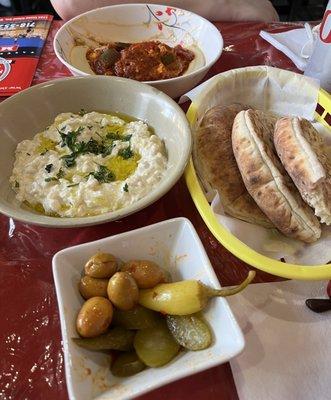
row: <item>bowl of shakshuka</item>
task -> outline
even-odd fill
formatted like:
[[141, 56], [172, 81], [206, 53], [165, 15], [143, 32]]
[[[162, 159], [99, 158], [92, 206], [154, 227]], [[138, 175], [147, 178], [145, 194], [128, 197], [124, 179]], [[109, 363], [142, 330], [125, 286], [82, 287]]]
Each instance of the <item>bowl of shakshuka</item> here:
[[58, 58], [75, 75], [81, 76], [94, 75], [117, 76], [140, 81], [150, 84], [166, 93], [173, 98], [178, 97], [197, 85], [220, 56], [223, 48], [223, 39], [218, 29], [210, 22], [196, 14], [170, 6], [139, 4], [123, 4], [96, 9], [77, 16], [63, 25], [57, 33], [54, 39], [54, 49]]

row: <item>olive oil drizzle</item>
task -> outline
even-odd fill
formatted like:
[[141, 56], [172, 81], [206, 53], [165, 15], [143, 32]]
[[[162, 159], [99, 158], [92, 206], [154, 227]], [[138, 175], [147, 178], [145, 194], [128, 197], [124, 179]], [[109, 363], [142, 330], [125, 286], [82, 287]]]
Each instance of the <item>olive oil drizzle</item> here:
[[[119, 112], [111, 112], [97, 111], [100, 113], [119, 118], [123, 120], [125, 125], [114, 124], [107, 124], [104, 135], [96, 133], [100, 137], [100, 141], [91, 138], [88, 142], [78, 140], [80, 134], [84, 129], [84, 127], [65, 133], [63, 129], [58, 131], [61, 138], [58, 142], [44, 136], [43, 132], [39, 134], [39, 144], [35, 150], [42, 156], [51, 150], [62, 152], [56, 148], [59, 144], [62, 148], [66, 146], [71, 152], [60, 157], [63, 161], [63, 165], [56, 174], [52, 174], [54, 168], [52, 164], [46, 164], [45, 169], [49, 175], [44, 181], [57, 183], [63, 178], [68, 180], [67, 188], [74, 188], [80, 185], [71, 181], [71, 174], [66, 171], [75, 166], [77, 157], [82, 154], [101, 154], [105, 160], [105, 165], [99, 165], [98, 170], [85, 175], [87, 181], [91, 175], [101, 184], [117, 181], [125, 181], [136, 169], [141, 156], [132, 150], [130, 142], [132, 135], [125, 135], [125, 126], [128, 123], [140, 120]], [[32, 204], [24, 200], [24, 204], [38, 213], [54, 217], [59, 217], [60, 215], [56, 213], [47, 213], [41, 203]], [[127, 147], [119, 151], [117, 156], [110, 156], [116, 140], [130, 143]], [[76, 115], [82, 116], [90, 112], [82, 109]], [[129, 192], [129, 187], [126, 182], [122, 188], [124, 192]], [[148, 129], [151, 134], [155, 134], [154, 129], [148, 125]], [[14, 188], [19, 189], [19, 182], [15, 181]], [[85, 127], [90, 130], [92, 129], [92, 124]], [[63, 205], [63, 209], [69, 208], [69, 206]], [[51, 128], [47, 126], [46, 131]]]

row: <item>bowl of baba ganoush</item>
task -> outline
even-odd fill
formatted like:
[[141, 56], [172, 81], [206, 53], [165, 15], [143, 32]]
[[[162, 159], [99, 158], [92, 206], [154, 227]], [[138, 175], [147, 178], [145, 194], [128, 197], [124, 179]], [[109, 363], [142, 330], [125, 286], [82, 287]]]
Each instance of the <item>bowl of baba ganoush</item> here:
[[168, 191], [182, 175], [191, 150], [191, 133], [185, 115], [178, 105], [165, 94], [150, 86], [123, 78], [91, 76], [61, 79], [37, 85], [15, 95], [0, 104], [2, 146], [0, 192], [0, 212], [21, 221], [47, 226], [62, 227], [93, 225], [121, 218], [142, 209], [158, 199]]
[[78, 16], [67, 22], [58, 31], [54, 39], [54, 49], [58, 58], [73, 74], [78, 76], [95, 75], [118, 76], [145, 82], [163, 91], [173, 98], [178, 97], [193, 88], [206, 74], [210, 68], [220, 57], [223, 47], [223, 39], [217, 28], [211, 23], [198, 15], [185, 10], [169, 6], [141, 4], [123, 4], [92, 10]]

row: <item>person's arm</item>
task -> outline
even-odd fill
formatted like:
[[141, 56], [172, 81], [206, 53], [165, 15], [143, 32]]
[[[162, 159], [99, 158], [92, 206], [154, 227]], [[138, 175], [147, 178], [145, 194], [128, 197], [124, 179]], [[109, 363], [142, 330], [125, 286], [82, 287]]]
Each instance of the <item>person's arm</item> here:
[[[156, 3], [157, 4], [169, 5], [194, 12], [212, 21], [263, 21], [267, 22], [279, 20], [278, 14], [272, 5], [269, 0], [161, 0], [154, 0], [147, 2], [150, 4]], [[51, 0], [52, 5], [59, 15], [65, 20], [71, 19], [75, 16], [87, 11], [103, 6], [128, 3], [128, 0]], [[136, 1], [130, 1], [132, 4]]]

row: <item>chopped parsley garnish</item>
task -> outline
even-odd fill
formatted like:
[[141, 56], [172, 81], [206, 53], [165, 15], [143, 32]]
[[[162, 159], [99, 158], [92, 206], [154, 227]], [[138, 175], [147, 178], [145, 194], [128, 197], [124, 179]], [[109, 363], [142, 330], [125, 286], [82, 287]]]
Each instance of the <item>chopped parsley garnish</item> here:
[[126, 182], [125, 185], [123, 187], [123, 191], [128, 192], [128, 185]]
[[121, 149], [118, 153], [118, 155], [122, 157], [123, 159], [127, 159], [131, 158], [134, 154], [130, 147], [130, 146], [126, 147], [125, 149]]
[[[118, 140], [123, 141], [130, 141], [132, 135], [126, 135], [124, 136], [120, 134], [120, 127], [113, 132], [109, 132], [104, 139], [100, 134], [96, 133], [102, 140], [98, 141], [92, 138], [87, 142], [77, 140], [78, 136], [84, 128], [80, 127], [74, 131], [64, 132], [65, 127], [58, 131], [61, 137], [61, 147], [67, 146], [71, 151], [71, 153], [61, 157], [66, 167], [70, 168], [76, 165], [76, 158], [80, 155], [90, 153], [97, 155], [101, 154], [104, 158], [105, 157], [111, 154], [114, 147], [114, 141]], [[119, 150], [119, 155], [124, 159], [132, 158], [133, 154], [130, 148]], [[92, 125], [87, 127], [92, 129]]]
[[60, 168], [56, 176], [58, 179], [63, 178], [65, 174], [63, 170], [61, 169], [63, 168]]
[[88, 113], [87, 112], [87, 111], [82, 108], [81, 108], [79, 112], [78, 113], [79, 116], [83, 116]]
[[129, 135], [123, 136], [116, 132], [111, 132], [107, 134], [104, 143], [104, 148], [102, 152], [103, 156], [104, 157], [111, 154], [112, 151], [114, 147], [115, 146], [114, 141], [118, 140], [123, 141], [128, 141], [131, 139], [132, 135]]
[[77, 150], [78, 152], [83, 154], [90, 153], [97, 155], [104, 152], [105, 148], [105, 147], [103, 143], [100, 143], [94, 139], [91, 138], [87, 143], [83, 142], [81, 142], [81, 148], [78, 147]]
[[58, 129], [58, 131], [60, 135], [62, 140], [61, 145], [61, 147], [67, 146], [70, 150], [74, 152], [75, 150], [75, 145], [77, 140], [77, 136], [80, 134], [83, 129], [83, 127], [79, 127], [77, 130], [73, 131], [69, 131], [67, 134]]
[[15, 181], [15, 185], [14, 183], [15, 188], [19, 188], [19, 182]]
[[130, 140], [132, 136], [132, 134], [130, 134], [125, 136], [121, 139], [124, 141], [130, 141]]
[[54, 164], [48, 164], [45, 166], [45, 170], [49, 173], [51, 172], [53, 165]]
[[68, 188], [78, 186], [79, 184], [80, 183], [76, 183], [68, 185], [67, 186]]
[[117, 132], [109, 132], [108, 134], [107, 132], [106, 139], [107, 139], [111, 141], [120, 140], [122, 139], [122, 136]]
[[56, 181], [59, 179], [55, 177], [49, 177], [45, 179], [45, 182]]
[[114, 144], [112, 144], [108, 146], [105, 146], [103, 152], [102, 151], [102, 156], [105, 157], [111, 154], [114, 147]]
[[74, 153], [70, 153], [72, 154], [66, 155], [61, 157], [62, 160], [63, 158], [64, 163], [67, 168], [73, 167], [76, 163], [76, 161], [75, 160], [77, 155]]
[[[56, 175], [56, 176], [46, 178], [45, 181], [47, 182], [54, 181], [58, 181], [59, 179], [64, 177], [64, 172], [60, 167], [60, 169]], [[51, 163], [50, 165], [52, 165]]]
[[45, 155], [48, 151], [48, 149], [45, 149], [44, 151], [40, 153], [41, 156]]
[[31, 154], [29, 153], [25, 153], [29, 156], [31, 156]]
[[105, 166], [101, 165], [99, 165], [99, 167], [98, 171], [94, 172], [92, 172], [88, 175], [92, 175], [99, 183], [107, 183], [111, 182], [115, 180], [115, 174], [111, 171]]
[[94, 127], [90, 125], [89, 125], [86, 127], [90, 130]]

